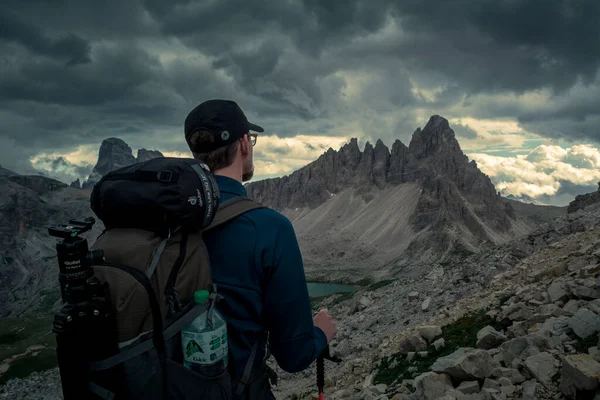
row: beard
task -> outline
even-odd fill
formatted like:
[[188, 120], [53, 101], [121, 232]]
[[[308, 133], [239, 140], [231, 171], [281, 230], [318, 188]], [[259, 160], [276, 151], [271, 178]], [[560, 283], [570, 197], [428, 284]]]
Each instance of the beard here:
[[244, 170], [242, 174], [242, 182], [246, 182], [252, 179], [254, 172], [254, 165], [251, 163], [248, 167], [244, 168]]

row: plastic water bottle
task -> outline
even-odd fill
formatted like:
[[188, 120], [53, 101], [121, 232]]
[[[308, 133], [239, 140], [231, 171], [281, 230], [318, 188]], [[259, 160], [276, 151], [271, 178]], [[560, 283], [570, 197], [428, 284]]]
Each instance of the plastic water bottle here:
[[[228, 361], [228, 352], [227, 329], [226, 322], [215, 308], [212, 313], [212, 328], [208, 323], [208, 309], [196, 318], [182, 330], [182, 339], [183, 361], [184, 366], [206, 376], [213, 377], [218, 375], [224, 371], [227, 367]], [[210, 295], [208, 291], [203, 290], [194, 292], [194, 303], [201, 304], [208, 301]]]

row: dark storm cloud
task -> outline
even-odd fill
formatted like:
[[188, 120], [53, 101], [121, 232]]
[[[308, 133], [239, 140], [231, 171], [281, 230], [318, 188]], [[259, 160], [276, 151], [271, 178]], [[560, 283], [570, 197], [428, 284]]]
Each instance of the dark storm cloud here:
[[131, 95], [132, 91], [144, 84], [160, 78], [162, 71], [157, 60], [140, 49], [130, 48], [120, 48], [115, 50], [103, 49], [94, 54], [96, 61], [72, 68], [67, 68], [50, 60], [39, 60], [33, 63], [15, 64], [3, 68], [3, 73], [0, 79], [0, 101], [13, 101], [26, 100], [35, 102], [68, 106], [96, 106], [120, 100]]
[[[207, 98], [232, 98], [237, 100], [250, 118], [281, 137], [308, 133], [355, 136], [347, 130], [358, 126], [373, 143], [380, 137], [389, 145], [398, 137], [407, 143], [416, 127], [424, 125], [431, 114], [458, 118], [467, 113], [474, 118], [512, 117], [532, 131], [551, 137], [600, 139], [598, 98], [600, 83], [596, 78], [600, 63], [599, 1], [583, 0], [577, 2], [529, 0], [519, 1], [422, 0], [284, 1], [166, 1], [155, 0], [91, 2], [58, 0], [52, 2], [5, 0], [0, 16], [0, 105], [3, 109], [0, 133], [28, 154], [45, 149], [72, 149], [74, 145], [97, 143], [108, 136], [120, 136], [132, 146], [159, 148], [164, 151], [187, 151], [180, 127], [189, 109]], [[543, 108], [505, 100], [500, 95], [525, 93], [536, 90], [551, 90], [552, 95]], [[594, 88], [583, 95], [571, 91], [576, 83]], [[457, 134], [472, 139], [474, 131], [457, 126]], [[423, 91], [434, 92], [433, 99]]]
[[82, 38], [72, 33], [54, 39], [47, 36], [38, 28], [30, 23], [23, 22], [17, 15], [6, 10], [0, 10], [0, 40], [19, 43], [34, 53], [51, 57], [55, 59], [66, 61], [66, 65], [70, 66], [90, 62], [90, 44]]
[[302, 53], [316, 57], [329, 46], [347, 42], [355, 37], [375, 32], [382, 27], [394, 1], [387, 0], [323, 1], [315, 0], [293, 1], [270, 1], [270, 5], [258, 0], [240, 2], [234, 1], [216, 1], [210, 2], [178, 1], [167, 4], [159, 0], [150, 0], [145, 3], [154, 19], [160, 23], [162, 32], [185, 39], [189, 44], [215, 54], [226, 53], [241, 41], [248, 43], [267, 34], [276, 34], [285, 35]]
[[[539, 0], [514, 1], [510, 0], [473, 2], [468, 0], [438, 2], [434, 1], [409, 0], [398, 3], [397, 13], [401, 26], [414, 40], [404, 40], [397, 43], [395, 49], [406, 53], [414, 65], [425, 69], [443, 72], [446, 77], [456, 79], [465, 87], [477, 91], [509, 89], [517, 92], [548, 86], [560, 91], [569, 88], [579, 77], [590, 83], [595, 78], [600, 64], [600, 32], [597, 27], [600, 10], [600, 3], [595, 0], [584, 0], [575, 2], [564, 0], [551, 1]], [[423, 46], [431, 46], [429, 51], [423, 51]]]

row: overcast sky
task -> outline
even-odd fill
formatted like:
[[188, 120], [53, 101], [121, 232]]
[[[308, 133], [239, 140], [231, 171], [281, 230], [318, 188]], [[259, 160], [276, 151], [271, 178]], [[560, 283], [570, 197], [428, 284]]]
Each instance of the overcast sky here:
[[475, 160], [502, 193], [559, 205], [567, 204], [575, 195], [596, 189], [600, 176], [600, 1], [594, 0], [439, 0], [373, 0], [165, 1], [161, 0], [45, 1], [3, 0], [0, 10], [0, 165], [18, 172], [41, 171], [65, 181], [87, 176], [95, 163], [101, 140], [112, 136], [124, 139], [136, 154], [138, 148], [157, 149], [168, 155], [189, 155], [183, 136], [183, 119], [194, 106], [209, 98], [236, 99], [250, 119], [266, 128], [257, 145], [256, 179], [286, 174], [318, 157], [328, 147], [336, 149], [355, 136], [361, 147], [380, 138], [389, 146], [398, 138], [408, 145], [415, 128], [424, 126], [431, 115], [440, 114], [449, 120], [466, 155]]

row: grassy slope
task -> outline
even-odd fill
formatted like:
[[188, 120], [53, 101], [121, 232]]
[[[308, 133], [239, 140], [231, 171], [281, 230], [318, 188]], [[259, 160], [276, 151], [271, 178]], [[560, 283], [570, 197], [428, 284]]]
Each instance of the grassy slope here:
[[55, 351], [55, 337], [52, 332], [52, 315], [28, 315], [23, 317], [0, 319], [0, 359], [2, 364], [6, 363], [8, 359], [17, 356], [10, 362], [10, 366], [6, 372], [2, 373], [0, 368], [0, 384], [4, 383], [10, 378], [27, 376], [32, 372], [45, 370], [57, 366]]

